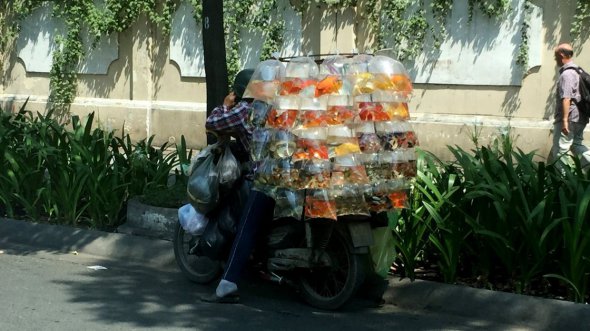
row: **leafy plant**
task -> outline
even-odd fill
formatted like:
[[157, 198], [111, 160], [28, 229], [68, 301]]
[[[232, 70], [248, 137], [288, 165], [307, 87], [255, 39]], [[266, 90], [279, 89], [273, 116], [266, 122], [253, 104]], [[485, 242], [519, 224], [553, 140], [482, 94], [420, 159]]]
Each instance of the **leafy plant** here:
[[559, 203], [560, 217], [556, 218], [562, 229], [560, 241], [563, 245], [559, 266], [561, 273], [550, 273], [543, 277], [560, 279], [571, 289], [570, 298], [577, 302], [584, 302], [586, 297], [589, 293], [588, 283], [590, 279], [590, 226], [587, 221], [590, 217], [590, 183], [581, 170], [579, 159], [575, 158], [575, 168], [564, 168], [565, 175], [559, 187]]
[[48, 132], [48, 125], [49, 121], [45, 116], [34, 117], [32, 113], [25, 110], [26, 102], [19, 112], [9, 120], [10, 130], [5, 133], [9, 136], [4, 140], [6, 148], [3, 153], [6, 168], [3, 177], [7, 183], [3, 189], [9, 197], [3, 199], [8, 201], [9, 209], [13, 215], [27, 216], [33, 218], [39, 218], [46, 199], [45, 159], [54, 152], [54, 147], [36, 138], [40, 136], [46, 136]]
[[129, 183], [129, 196], [143, 195], [149, 189], [155, 189], [167, 186], [169, 176], [179, 164], [177, 150], [173, 150], [167, 151], [168, 144], [166, 143], [158, 148], [153, 146], [153, 142], [154, 136], [132, 143], [129, 135], [122, 137], [115, 137], [122, 151], [121, 155], [116, 156], [116, 161], [124, 174], [124, 181]]
[[[418, 261], [423, 258], [424, 250], [427, 244], [431, 228], [428, 222], [432, 220], [425, 216], [427, 211], [421, 203], [425, 194], [420, 190], [414, 187], [411, 191], [410, 198], [410, 204], [408, 209], [404, 209], [399, 212], [388, 212], [388, 219], [395, 229], [393, 233], [394, 241], [394, 246], [399, 253], [399, 257], [403, 270], [404, 276], [414, 280], [416, 276], [415, 271]], [[425, 160], [426, 154], [419, 154], [417, 161], [417, 166], [419, 173], [427, 173], [429, 169], [433, 166], [431, 162]]]
[[[540, 274], [547, 262], [548, 253], [553, 248], [549, 235], [556, 225], [552, 208], [555, 194], [551, 189], [551, 183], [547, 176], [547, 169], [543, 163], [536, 164], [533, 160], [534, 153], [524, 153], [520, 150], [514, 151], [511, 138], [507, 135], [501, 135], [491, 146], [477, 148], [472, 155], [458, 148], [450, 148], [464, 174], [466, 204], [463, 208], [467, 214], [467, 219], [473, 228], [477, 239], [474, 251], [483, 252], [488, 256], [497, 258], [504, 268], [505, 275], [518, 280], [516, 284], [517, 291], [523, 291], [529, 286], [532, 279]], [[481, 272], [486, 276], [499, 270], [483, 264], [478, 266]], [[481, 259], [492, 263], [494, 259]]]
[[445, 166], [441, 160], [429, 153], [419, 153], [423, 155], [427, 165], [425, 170], [418, 173], [416, 181], [416, 188], [423, 194], [421, 202], [427, 211], [424, 216], [431, 220], [426, 222], [431, 225], [429, 239], [432, 246], [440, 256], [439, 266], [445, 282], [454, 282], [456, 277], [462, 248], [466, 239], [471, 233], [465, 221], [461, 207], [461, 196], [462, 186], [454, 166]]
[[[47, 115], [33, 114], [25, 110], [26, 103], [17, 114], [6, 113], [0, 110], [0, 166], [0, 212], [12, 217], [42, 220], [74, 225], [86, 225], [94, 228], [111, 229], [125, 220], [121, 213], [130, 194], [141, 195], [147, 190], [157, 190], [167, 185], [169, 175], [175, 171], [180, 181], [187, 176], [180, 164], [179, 155], [185, 164], [191, 157], [192, 151], [187, 152], [185, 138], [181, 137], [181, 144], [169, 150], [167, 144], [158, 148], [153, 146], [153, 137], [133, 144], [129, 136], [115, 137], [113, 132], [93, 127], [94, 113], [90, 114], [84, 121], [74, 115], [71, 129], [67, 129], [54, 118], [51, 110]], [[131, 193], [131, 187], [137, 191]]]

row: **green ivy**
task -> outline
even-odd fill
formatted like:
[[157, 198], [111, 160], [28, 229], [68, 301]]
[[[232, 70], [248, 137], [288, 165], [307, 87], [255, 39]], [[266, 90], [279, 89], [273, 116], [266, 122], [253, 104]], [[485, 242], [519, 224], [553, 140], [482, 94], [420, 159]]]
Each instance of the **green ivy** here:
[[510, 0], [468, 0], [469, 10], [469, 19], [472, 20], [474, 11], [477, 8], [485, 15], [489, 18], [499, 18], [509, 9], [510, 5]]
[[54, 52], [52, 66], [50, 73], [50, 91], [49, 102], [55, 106], [56, 110], [56, 116], [63, 119], [68, 112], [69, 106], [76, 96], [77, 80], [77, 68], [84, 55], [82, 38], [83, 22], [88, 13], [89, 0], [71, 0], [67, 5], [63, 4], [55, 4], [53, 12], [56, 17], [62, 18], [65, 22], [67, 33], [65, 37], [58, 36], [55, 41], [58, 45], [57, 50]]
[[576, 6], [574, 17], [570, 31], [573, 38], [579, 40], [582, 35], [588, 36], [588, 32], [590, 32], [590, 29], [588, 25], [588, 18], [590, 18], [590, 0], [578, 0]]
[[301, 14], [305, 12], [310, 8], [312, 4], [318, 7], [325, 5], [329, 8], [333, 9], [334, 8], [344, 8], [355, 7], [357, 4], [357, 0], [298, 0], [293, 6], [296, 11]]
[[40, 0], [15, 0], [13, 1], [2, 1], [0, 4], [0, 72], [2, 71], [4, 63], [3, 64], [4, 57], [8, 54], [15, 39], [20, 29], [19, 23], [30, 14], [34, 10], [43, 4], [44, 1]]
[[263, 33], [264, 41], [262, 47], [260, 59], [263, 60], [271, 58], [273, 53], [279, 51], [283, 46], [284, 21], [279, 19], [272, 20], [273, 17], [279, 17], [278, 6], [276, 0], [257, 1], [251, 0], [224, 0], [224, 19], [226, 38], [226, 53], [229, 82], [231, 83], [236, 74], [243, 66], [240, 56], [240, 48], [244, 46], [240, 35], [240, 31], [255, 31]]
[[379, 32], [380, 30], [380, 17], [379, 13], [381, 9], [379, 0], [365, 0], [365, 6], [368, 20], [367, 20], [370, 32], [374, 37], [373, 44], [377, 47], [375, 48], [381, 49], [384, 43], [384, 38], [383, 34]]
[[239, 53], [239, 47], [241, 43], [240, 32], [240, 26], [244, 24], [254, 2], [253, 0], [245, 0], [239, 1], [223, 0], [224, 4], [224, 26], [226, 38], [226, 53], [228, 74], [230, 78], [229, 81], [231, 82], [236, 73], [241, 69], [241, 63]]
[[202, 4], [202, 0], [190, 0], [190, 4], [192, 5], [193, 9], [193, 16], [195, 20], [197, 23], [201, 23], [202, 17], [202, 13], [203, 9]]
[[[9, 3], [5, 2], [0, 5], [0, 73], [4, 67], [4, 55], [12, 42], [16, 34], [14, 30], [10, 24], [1, 24], [1, 22], [9, 22], [11, 16]], [[0, 75], [0, 84], [3, 79], [2, 75]]]
[[442, 42], [446, 36], [447, 17], [451, 14], [453, 6], [454, 0], [433, 0], [431, 4], [431, 10], [433, 15], [434, 21], [436, 24], [432, 29], [433, 34], [434, 38], [434, 47], [439, 48]]
[[[423, 48], [424, 42], [429, 26], [427, 21], [425, 9], [420, 6], [416, 6], [414, 2], [410, 0], [392, 0], [383, 2], [381, 9], [381, 14], [383, 18], [378, 31], [380, 43], [378, 48], [392, 48], [396, 50], [396, 55], [398, 59], [403, 60], [417, 55]], [[385, 44], [385, 35], [389, 36], [390, 40], [393, 40], [393, 44]]]
[[264, 39], [261, 52], [261, 59], [267, 59], [271, 58], [274, 52], [278, 52], [283, 46], [285, 25], [283, 20], [279, 19], [272, 22], [272, 17], [278, 17], [279, 9], [276, 0], [271, 1], [263, 1], [258, 6], [257, 11], [253, 12], [253, 16], [249, 25], [252, 29], [263, 33]]
[[[56, 116], [66, 115], [70, 105], [75, 98], [77, 89], [78, 67], [85, 56], [83, 44], [83, 34], [86, 30], [94, 39], [94, 45], [102, 37], [115, 32], [120, 32], [125, 30], [135, 23], [140, 15], [144, 14], [152, 24], [160, 27], [165, 34], [169, 34], [172, 15], [176, 8], [176, 1], [172, 0], [159, 1], [155, 0], [106, 0], [98, 5], [92, 0], [49, 1], [31, 0], [16, 0], [7, 6], [4, 16], [0, 16], [5, 21], [0, 21], [0, 25], [9, 32], [18, 32], [20, 22], [36, 9], [45, 3], [53, 4], [53, 15], [65, 21], [66, 32], [64, 36], [57, 37], [55, 41], [58, 45], [53, 55], [53, 61], [50, 73], [50, 93], [49, 100], [53, 107], [57, 109]], [[3, 36], [0, 43], [2, 53], [6, 53], [7, 37]]]
[[[18, 24], [34, 10], [45, 3], [51, 3], [55, 7], [54, 14], [64, 20], [67, 30], [66, 34], [55, 41], [60, 45], [53, 55], [54, 59], [50, 75], [50, 99], [56, 107], [62, 107], [65, 111], [76, 95], [77, 66], [85, 57], [82, 41], [83, 31], [87, 30], [97, 43], [101, 37], [128, 29], [142, 14], [166, 34], [170, 33], [172, 16], [180, 0], [104, 0], [97, 4], [92, 0], [71, 0], [67, 2], [55, 0], [50, 1], [34, 0], [15, 0], [0, 3], [0, 55], [7, 53], [8, 46], [18, 32]], [[432, 38], [434, 48], [438, 48], [447, 35], [447, 19], [452, 11], [454, 0], [364, 0], [362, 10], [367, 16], [367, 23], [374, 37], [373, 44], [375, 49], [393, 47], [397, 52], [396, 56], [401, 60], [416, 56], [422, 51], [428, 36]], [[259, 31], [264, 37], [261, 53], [261, 60], [270, 58], [274, 52], [279, 51], [283, 44], [284, 20], [275, 18], [281, 16], [276, 0], [255, 1], [251, 0], [222, 0], [224, 4], [224, 26], [226, 34], [227, 63], [230, 82], [243, 65], [239, 53], [242, 42], [239, 31]], [[510, 8], [510, 0], [468, 0], [470, 21], [475, 11], [479, 11], [489, 18], [502, 18]], [[358, 0], [291, 0], [292, 6], [299, 14], [309, 10], [311, 6], [324, 6], [330, 9], [341, 9], [357, 6]], [[532, 7], [529, 0], [525, 0], [525, 19], [521, 27], [522, 42], [518, 50], [517, 61], [519, 65], [526, 66], [529, 48], [528, 31]], [[590, 0], [578, 0], [571, 30], [573, 36], [579, 37], [587, 29], [584, 23], [590, 15]], [[202, 0], [188, 0], [194, 9], [194, 19], [201, 25], [202, 13]], [[434, 24], [428, 24], [429, 13], [434, 20]]]
[[533, 8], [529, 0], [524, 0], [524, 17], [523, 22], [521, 26], [521, 41], [516, 59], [516, 63], [522, 67], [526, 69], [528, 65], [529, 49], [529, 36], [528, 32], [530, 25], [530, 21]]

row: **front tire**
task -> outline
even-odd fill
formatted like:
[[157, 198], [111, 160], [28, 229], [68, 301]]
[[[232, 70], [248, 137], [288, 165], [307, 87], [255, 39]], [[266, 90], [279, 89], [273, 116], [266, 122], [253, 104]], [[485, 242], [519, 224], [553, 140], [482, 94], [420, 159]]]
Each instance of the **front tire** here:
[[175, 229], [173, 242], [175, 259], [181, 271], [190, 281], [202, 284], [206, 284], [211, 282], [217, 278], [220, 274], [222, 269], [220, 261], [213, 260], [207, 257], [194, 255], [189, 253], [190, 248], [199, 240], [199, 236], [193, 236], [185, 232], [181, 225], [177, 222]]
[[330, 267], [320, 267], [302, 271], [299, 279], [301, 291], [304, 299], [310, 305], [321, 309], [332, 310], [338, 309], [348, 302], [363, 282], [365, 277], [365, 267], [363, 255], [353, 254], [351, 250], [351, 246], [343, 235], [338, 231], [334, 231], [325, 251], [331, 263]]

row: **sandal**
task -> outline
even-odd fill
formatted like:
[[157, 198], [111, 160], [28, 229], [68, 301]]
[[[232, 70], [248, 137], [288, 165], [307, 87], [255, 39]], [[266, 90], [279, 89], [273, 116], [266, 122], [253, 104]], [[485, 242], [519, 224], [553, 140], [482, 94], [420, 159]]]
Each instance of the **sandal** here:
[[233, 292], [221, 297], [214, 293], [211, 295], [203, 296], [199, 299], [204, 302], [213, 303], [225, 303], [234, 304], [239, 302], [240, 298], [239, 299], [239, 295], [237, 292]]

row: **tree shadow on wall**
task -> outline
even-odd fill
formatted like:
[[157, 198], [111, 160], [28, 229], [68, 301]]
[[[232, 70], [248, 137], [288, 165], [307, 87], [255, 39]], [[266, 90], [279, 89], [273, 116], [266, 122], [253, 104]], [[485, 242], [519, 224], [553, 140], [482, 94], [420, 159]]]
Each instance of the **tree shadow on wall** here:
[[[160, 27], [155, 27], [154, 33], [158, 41], [153, 48], [152, 70], [153, 74], [153, 99], [160, 99], [160, 94], [164, 89], [166, 68], [172, 65], [177, 71], [179, 82], [192, 84], [199, 83], [205, 83], [204, 71], [203, 67], [203, 77], [194, 76], [196, 73], [188, 74], [182, 71], [180, 65], [171, 58], [172, 48], [172, 41], [175, 41], [177, 45], [180, 44], [182, 54], [185, 59], [189, 59], [204, 67], [204, 56], [202, 42], [202, 32], [201, 21], [195, 21], [195, 17], [185, 10], [177, 13], [173, 16], [174, 21], [172, 29], [168, 35]], [[191, 95], [192, 102], [197, 102], [196, 92]], [[175, 91], [171, 87], [168, 91]], [[182, 29], [177, 31], [174, 29]]]
[[[110, 94], [116, 89], [126, 85], [120, 83], [122, 77], [132, 81], [133, 63], [132, 57], [133, 49], [133, 43], [129, 41], [128, 31], [118, 33], [114, 32], [118, 40], [117, 47], [118, 57], [108, 65], [107, 74], [88, 74], [78, 73], [78, 86], [84, 86], [88, 89], [89, 97], [108, 99], [121, 99], [121, 97], [114, 97]], [[124, 97], [130, 96], [131, 92]], [[133, 83], [128, 85], [132, 87]]]
[[[331, 43], [336, 49], [327, 50], [331, 53], [349, 53], [353, 50], [346, 50], [340, 49], [338, 42], [340, 38], [338, 33], [346, 27], [355, 25], [355, 8], [339, 9], [329, 8], [325, 5], [318, 5], [311, 3], [309, 11], [303, 14], [301, 22], [303, 31], [317, 31], [317, 33], [310, 38], [304, 38], [302, 45], [302, 53], [321, 54], [322, 44]], [[333, 31], [332, 39], [327, 41], [319, 37], [322, 30]]]

